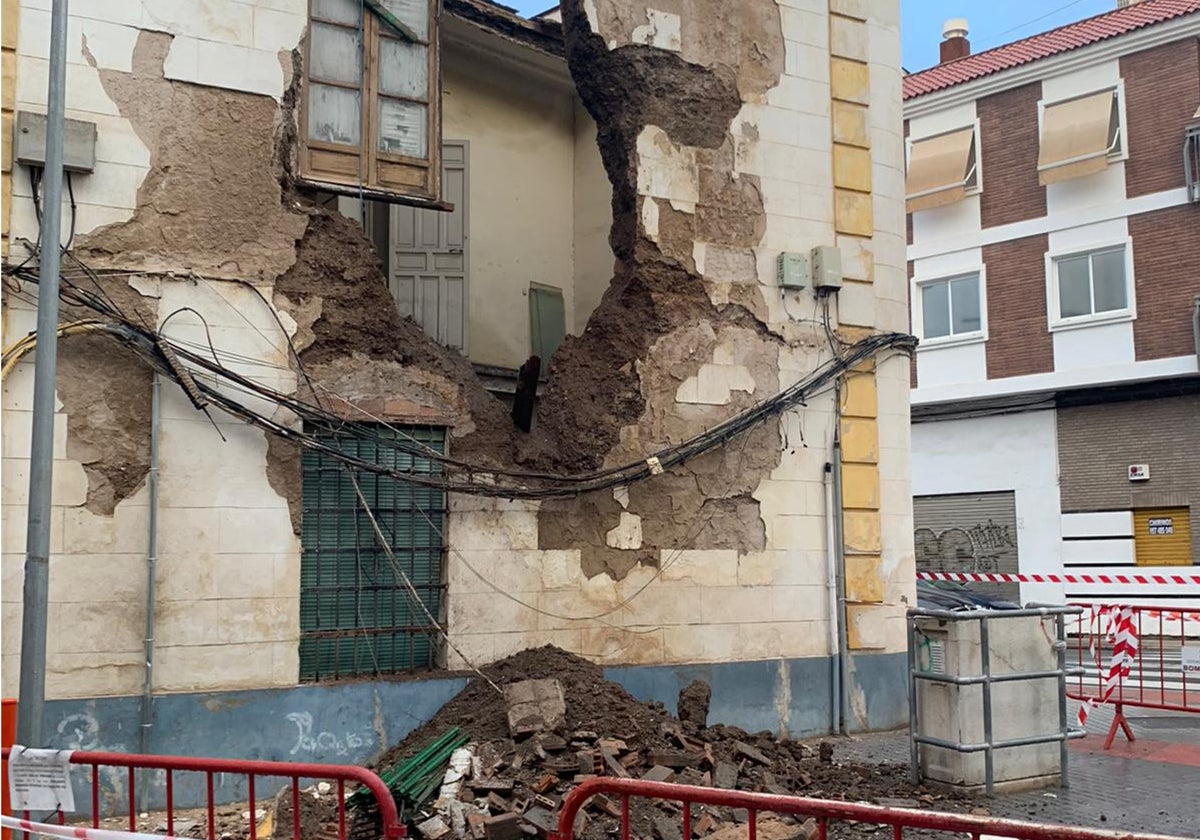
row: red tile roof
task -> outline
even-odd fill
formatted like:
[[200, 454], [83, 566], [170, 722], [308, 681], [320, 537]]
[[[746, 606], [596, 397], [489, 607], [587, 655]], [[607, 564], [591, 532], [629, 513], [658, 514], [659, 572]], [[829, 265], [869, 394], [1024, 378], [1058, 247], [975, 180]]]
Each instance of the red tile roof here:
[[1200, 0], [1142, 0], [1127, 7], [1092, 17], [1011, 43], [907, 75], [903, 82], [903, 97], [907, 100], [1044, 58], [1066, 52], [1152, 25], [1200, 11]]

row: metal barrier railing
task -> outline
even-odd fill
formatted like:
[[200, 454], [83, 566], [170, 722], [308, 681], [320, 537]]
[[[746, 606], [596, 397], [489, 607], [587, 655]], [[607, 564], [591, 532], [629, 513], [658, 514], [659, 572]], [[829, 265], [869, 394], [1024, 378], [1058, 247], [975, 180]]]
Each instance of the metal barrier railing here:
[[[920, 783], [920, 746], [926, 745], [962, 753], [984, 753], [986, 793], [990, 796], [994, 794], [995, 750], [1059, 742], [1061, 785], [1068, 788], [1068, 740], [1085, 736], [1084, 731], [1070, 728], [1067, 708], [1066, 681], [1076, 670], [1067, 665], [1065, 626], [1067, 616], [1080, 614], [1082, 609], [1072, 606], [1032, 606], [1025, 609], [952, 611], [948, 610], [910, 609], [907, 614], [908, 640], [910, 736], [910, 773], [914, 784]], [[1054, 732], [1001, 740], [994, 738], [992, 688], [995, 683], [1055, 679], [1058, 683], [1059, 728]], [[919, 728], [918, 684], [921, 680], [958, 686], [981, 685], [983, 742], [966, 744], [921, 734]], [[1056, 630], [1055, 648], [1057, 668], [1038, 671], [1015, 671], [998, 674], [992, 672], [989, 623], [995, 620], [1008, 620], [1031, 617], [1054, 618]], [[979, 621], [980, 674], [952, 675], [919, 668], [916, 656], [918, 628], [917, 621], [922, 618], [959, 622]]]
[[[1131, 742], [1135, 740], [1124, 713], [1127, 706], [1178, 712], [1200, 712], [1200, 615], [1200, 608], [1084, 604], [1079, 606], [1083, 612], [1069, 637], [1071, 648], [1068, 659], [1077, 666], [1075, 676], [1067, 683], [1067, 696], [1093, 704], [1110, 703], [1116, 711], [1105, 742], [1105, 750], [1110, 747], [1119, 728]], [[1136, 651], [1122, 667], [1112, 668], [1116, 625], [1124, 612], [1131, 618]]]
[[[363, 767], [338, 765], [79, 751], [72, 751], [69, 763], [90, 769], [91, 826], [99, 829], [102, 816], [101, 802], [102, 768], [122, 768], [127, 770], [126, 787], [129, 832], [138, 832], [137, 778], [143, 771], [161, 771], [164, 775], [166, 834], [174, 835], [176, 773], [203, 774], [206, 794], [207, 840], [217, 840], [215, 812], [214, 781], [225, 776], [245, 777], [249, 812], [248, 838], [257, 840], [256, 802], [256, 780], [264, 778], [284, 779], [291, 786], [292, 840], [301, 840], [301, 780], [329, 781], [335, 786], [338, 830], [338, 840], [348, 840], [346, 801], [347, 787], [361, 786], [371, 792], [378, 808], [380, 837], [384, 840], [398, 840], [406, 835], [406, 829], [399, 821], [395, 802], [385, 783], [377, 774]], [[60, 811], [51, 817], [61, 824], [66, 824], [67, 815]], [[5, 747], [0, 755], [7, 762], [11, 750]], [[273, 837], [280, 838], [287, 836], [277, 829]], [[30, 812], [24, 812], [25, 819], [30, 819]]]
[[695, 806], [714, 806], [747, 810], [747, 840], [758, 840], [758, 814], [773, 813], [815, 820], [818, 840], [827, 840], [831, 825], [850, 823], [891, 827], [893, 840], [903, 840], [906, 829], [957, 832], [974, 840], [985, 838], [1010, 838], [1014, 840], [1180, 840], [1163, 835], [1115, 832], [1057, 825], [1032, 824], [991, 817], [952, 814], [789, 796], [614, 778], [595, 778], [582, 783], [567, 795], [559, 815], [557, 830], [550, 834], [549, 840], [574, 840], [578, 814], [591, 798], [602, 795], [618, 799], [620, 810], [620, 840], [631, 840], [631, 798], [680, 802], [682, 838], [691, 838]]

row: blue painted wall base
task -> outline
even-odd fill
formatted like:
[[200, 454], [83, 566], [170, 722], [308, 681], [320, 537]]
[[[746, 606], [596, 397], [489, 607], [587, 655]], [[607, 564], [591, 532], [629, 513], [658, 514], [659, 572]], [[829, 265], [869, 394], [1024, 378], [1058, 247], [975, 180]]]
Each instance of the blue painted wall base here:
[[[407, 680], [304, 685], [293, 688], [162, 695], [155, 699], [150, 751], [162, 754], [362, 765], [427, 721], [468, 684], [464, 677], [432, 677]], [[706, 680], [712, 688], [709, 722], [733, 725], [752, 732], [764, 730], [798, 739], [830, 733], [830, 683], [834, 661], [829, 657], [677, 666], [632, 666], [606, 669], [606, 676], [642, 700], [661, 702], [674, 713], [679, 690], [695, 679]], [[54, 748], [130, 752], [138, 748], [141, 715], [138, 695], [47, 702], [48, 745]], [[908, 723], [905, 654], [862, 654], [854, 656], [848, 720], [852, 731], [890, 729]], [[202, 805], [205, 797], [203, 776], [180, 773], [175, 780], [176, 807]], [[114, 771], [104, 774], [105, 814], [118, 813], [128, 800], [125, 773]], [[244, 779], [217, 779], [216, 798], [223, 803], [245, 797]], [[143, 808], [162, 807], [165, 780], [151, 779], [151, 794]], [[82, 811], [90, 801], [85, 771], [77, 772], [77, 801]], [[260, 784], [259, 796], [269, 795], [284, 784]]]

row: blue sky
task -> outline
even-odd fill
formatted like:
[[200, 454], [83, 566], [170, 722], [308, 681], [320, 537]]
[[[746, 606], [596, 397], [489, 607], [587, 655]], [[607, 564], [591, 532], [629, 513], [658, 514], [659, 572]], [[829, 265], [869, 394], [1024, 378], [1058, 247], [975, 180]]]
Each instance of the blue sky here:
[[[981, 0], [901, 0], [903, 53], [904, 66], [910, 71], [923, 69], [937, 62], [942, 23], [948, 18], [963, 17], [968, 19], [973, 52], [989, 48], [1115, 8], [1115, 0]], [[527, 15], [539, 13], [553, 5], [553, 0], [499, 0]]]

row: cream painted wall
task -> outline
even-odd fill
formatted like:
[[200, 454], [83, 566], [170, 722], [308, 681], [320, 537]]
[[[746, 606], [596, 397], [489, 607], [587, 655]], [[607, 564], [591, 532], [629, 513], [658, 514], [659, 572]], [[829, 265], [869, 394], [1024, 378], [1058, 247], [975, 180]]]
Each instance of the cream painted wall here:
[[466, 140], [469, 144], [469, 242], [468, 247], [470, 356], [474, 362], [518, 368], [531, 353], [527, 288], [533, 283], [563, 289], [568, 332], [574, 331], [574, 224], [573, 189], [575, 154], [573, 93], [540, 77], [525, 75], [506, 64], [501, 71], [478, 55], [446, 49], [443, 61], [443, 137], [447, 140]]
[[612, 217], [611, 208], [612, 191], [597, 147], [595, 123], [577, 99], [574, 107], [575, 129], [574, 172], [574, 277], [575, 289], [574, 334], [582, 332], [591, 313], [599, 303], [613, 276], [614, 258], [608, 240]]

